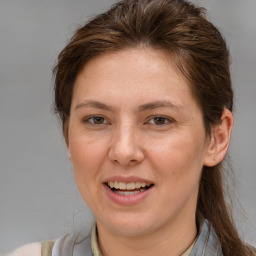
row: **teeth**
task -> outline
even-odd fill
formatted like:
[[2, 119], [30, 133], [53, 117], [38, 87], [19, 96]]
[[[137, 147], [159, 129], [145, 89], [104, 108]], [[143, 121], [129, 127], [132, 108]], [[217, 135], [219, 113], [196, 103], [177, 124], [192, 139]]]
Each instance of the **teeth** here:
[[112, 188], [114, 188], [114, 182], [110, 181], [112, 182], [108, 182], [108, 186]]
[[136, 189], [145, 188], [146, 186], [150, 186], [150, 184], [143, 183], [139, 182], [133, 182], [127, 183], [123, 182], [112, 181], [108, 182], [108, 186], [111, 188], [125, 190], [132, 190]]
[[119, 188], [123, 190], [126, 190], [127, 185], [125, 185], [127, 184], [123, 182], [119, 182]]
[[146, 187], [146, 183], [141, 183], [141, 187]]
[[126, 189], [129, 190], [134, 190], [135, 188], [136, 187], [134, 182], [130, 183], [127, 183], [126, 185]]
[[143, 191], [117, 191], [119, 190], [115, 191], [115, 193], [122, 195], [127, 195], [125, 196], [136, 194], [141, 192]]

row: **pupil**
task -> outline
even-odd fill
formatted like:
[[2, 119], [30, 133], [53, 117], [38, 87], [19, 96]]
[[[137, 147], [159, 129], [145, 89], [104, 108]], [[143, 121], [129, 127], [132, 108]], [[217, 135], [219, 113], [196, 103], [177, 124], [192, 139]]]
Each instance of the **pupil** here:
[[103, 122], [103, 118], [101, 117], [95, 117], [94, 119], [94, 123], [97, 124], [102, 124]]
[[155, 123], [158, 124], [164, 124], [165, 120], [166, 119], [161, 117], [158, 117], [154, 118]]

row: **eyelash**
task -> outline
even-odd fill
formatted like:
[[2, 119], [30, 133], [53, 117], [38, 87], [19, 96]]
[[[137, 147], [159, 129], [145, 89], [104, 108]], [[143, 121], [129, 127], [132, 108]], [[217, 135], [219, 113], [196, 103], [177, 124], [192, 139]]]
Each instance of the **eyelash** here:
[[[83, 123], [91, 125], [96, 125], [96, 126], [109, 124], [110, 123], [106, 120], [107, 119], [101, 116], [91, 116], [89, 117], [88, 117], [84, 119], [83, 118]], [[99, 123], [99, 124], [93, 122], [98, 118], [101, 119], [103, 119], [103, 123]], [[93, 121], [90, 121], [91, 120]]]
[[[164, 126], [172, 123], [175, 121], [172, 119], [164, 116], [160, 116], [161, 115], [157, 116], [154, 116], [150, 117], [146, 123], [151, 124], [149, 125]], [[164, 120], [164, 123], [162, 124], [157, 124], [153, 121], [156, 121], [156, 119], [160, 119]], [[154, 123], [150, 123], [151, 119]]]
[[[158, 115], [160, 116], [153, 116], [149, 118], [145, 124], [160, 126], [164, 126], [170, 124], [174, 122], [175, 121], [170, 118], [162, 116]], [[83, 123], [95, 126], [98, 126], [110, 124], [104, 117], [100, 116], [91, 116], [84, 119], [83, 118]], [[156, 124], [155, 121], [157, 121], [157, 118], [165, 122], [161, 124]], [[96, 118], [97, 119], [102, 119], [100, 120], [104, 122], [102, 123], [95, 123]], [[152, 120], [155, 123], [151, 123]]]

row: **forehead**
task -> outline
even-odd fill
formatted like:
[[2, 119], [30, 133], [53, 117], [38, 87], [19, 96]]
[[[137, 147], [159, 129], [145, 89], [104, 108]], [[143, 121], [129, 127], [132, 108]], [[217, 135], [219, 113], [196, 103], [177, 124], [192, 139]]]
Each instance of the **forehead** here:
[[[78, 76], [89, 75], [92, 71], [99, 72], [99, 68], [102, 73], [106, 70], [108, 74], [111, 68], [118, 70], [120, 74], [120, 72], [129, 70], [133, 72], [140, 71], [147, 69], [148, 72], [147, 77], [156, 73], [160, 74], [159, 72], [161, 68], [163, 72], [169, 72], [173, 75], [180, 77], [180, 79], [186, 79], [178, 67], [175, 62], [177, 58], [173, 58], [170, 53], [167, 53], [166, 51], [150, 47], [142, 46], [132, 48], [131, 47], [118, 50], [112, 51], [98, 55], [90, 59], [84, 66]], [[142, 77], [143, 73], [140, 74]]]
[[73, 101], [81, 101], [85, 97], [95, 97], [107, 100], [118, 97], [122, 100], [126, 99], [128, 102], [136, 100], [140, 101], [147, 97], [148, 101], [157, 99], [166, 100], [171, 97], [173, 101], [180, 105], [189, 98], [194, 98], [191, 92], [189, 83], [179, 70], [170, 56], [161, 51], [148, 48], [135, 48], [122, 50], [115, 52], [107, 53], [93, 58], [87, 63], [77, 77], [74, 87]]

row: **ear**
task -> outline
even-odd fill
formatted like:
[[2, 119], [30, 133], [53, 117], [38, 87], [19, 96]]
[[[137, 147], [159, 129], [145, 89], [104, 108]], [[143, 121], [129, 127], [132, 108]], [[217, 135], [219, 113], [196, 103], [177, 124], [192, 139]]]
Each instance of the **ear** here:
[[66, 145], [68, 156], [70, 162], [72, 163], [72, 158], [70, 150], [69, 144], [66, 143]]
[[63, 129], [63, 133], [66, 145], [66, 146], [68, 153], [68, 157], [71, 162], [72, 162], [70, 151], [69, 146], [69, 118], [64, 121]]
[[70, 152], [68, 147], [67, 146], [68, 153], [68, 157], [71, 163], [72, 163], [72, 160]]
[[206, 153], [204, 161], [204, 165], [209, 167], [214, 166], [221, 162], [225, 156], [228, 149], [229, 144], [230, 140], [231, 132], [233, 125], [233, 116], [231, 112], [227, 109], [225, 108], [223, 111], [221, 118], [221, 122], [217, 125], [213, 126], [210, 140]]

